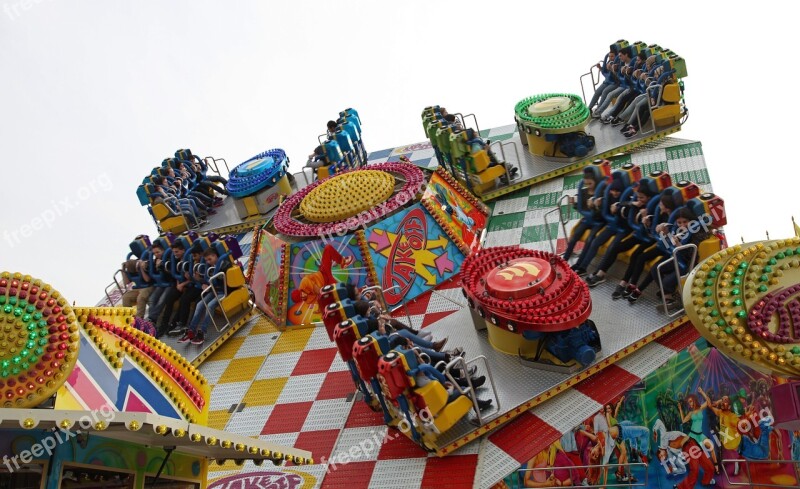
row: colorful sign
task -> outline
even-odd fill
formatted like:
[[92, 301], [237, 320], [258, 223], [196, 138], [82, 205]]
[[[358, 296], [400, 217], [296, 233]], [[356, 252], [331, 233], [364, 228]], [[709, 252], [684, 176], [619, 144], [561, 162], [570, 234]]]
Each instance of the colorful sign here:
[[772, 403], [769, 393], [771, 378], [734, 362], [701, 339], [671, 359], [632, 389], [607, 404], [598, 412], [527, 462], [518, 472], [507, 477], [497, 488], [631, 484], [649, 488], [715, 488], [757, 487], [761, 484], [777, 487], [794, 487], [798, 482], [792, 464], [775, 462], [789, 460], [800, 461], [800, 433], [774, 429], [771, 415]]
[[250, 472], [227, 477], [217, 480], [209, 485], [207, 489], [240, 489], [253, 488], [276, 489], [302, 489], [307, 485], [304, 485], [304, 479], [301, 475], [294, 473], [288, 473], [269, 471], [260, 471], [258, 472]]
[[[103, 436], [94, 433], [79, 440], [77, 436], [69, 437], [61, 431], [29, 430], [5, 430], [0, 433], [0, 453], [6, 455], [5, 462], [1, 467], [14, 472], [32, 459], [34, 463], [27, 465], [28, 471], [39, 464], [50, 463], [50, 476], [45, 476], [44, 489], [54, 489], [73, 486], [60, 480], [75, 482], [83, 469], [94, 469], [108, 471], [111, 476], [117, 471], [124, 476], [132, 476], [136, 479], [133, 487], [144, 487], [145, 477], [160, 471], [164, 482], [177, 480], [201, 484], [206, 479], [207, 463], [204, 459], [177, 452], [170, 454], [159, 447], [149, 447]], [[47, 438], [56, 439], [54, 433], [59, 433], [58, 442], [53, 446], [47, 442]]]
[[421, 204], [415, 204], [405, 211], [396, 214], [367, 229], [365, 237], [376, 272], [378, 284], [383, 288], [386, 301], [389, 306], [399, 305], [403, 300], [410, 300], [450, 278], [458, 271], [464, 255]]
[[440, 169], [433, 174], [423, 195], [422, 202], [425, 207], [438, 223], [466, 255], [480, 246], [480, 237], [487, 224], [488, 210], [485, 205], [476, 199], [444, 170]]
[[[77, 362], [68, 374], [66, 382], [58, 390], [55, 408], [69, 410], [98, 410], [108, 408], [114, 411], [143, 412], [202, 423], [207, 420], [209, 388], [206, 382], [201, 383], [193, 367], [180, 362], [178, 353], [171, 349], [161, 349], [158, 340], [124, 324], [130, 317], [131, 309], [94, 309], [93, 313], [79, 329], [80, 351]], [[78, 308], [79, 315], [84, 310]], [[87, 333], [90, 327], [93, 334]]]
[[284, 314], [279, 285], [281, 276], [280, 271], [284, 251], [287, 246], [284, 242], [268, 232], [261, 230], [258, 242], [253, 245], [258, 247], [250, 278], [250, 284], [255, 296], [256, 306], [276, 325], [283, 324], [283, 318]]
[[288, 293], [286, 320], [286, 326], [309, 325], [322, 320], [317, 303], [319, 291], [325, 285], [336, 282], [349, 282], [358, 287], [363, 287], [367, 282], [369, 274], [369, 262], [362, 255], [357, 234], [323, 240], [315, 240], [291, 245], [290, 249], [288, 277]]

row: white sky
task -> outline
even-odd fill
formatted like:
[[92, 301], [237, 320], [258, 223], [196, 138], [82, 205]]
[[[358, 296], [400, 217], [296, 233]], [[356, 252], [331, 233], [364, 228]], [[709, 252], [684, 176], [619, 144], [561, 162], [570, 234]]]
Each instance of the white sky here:
[[478, 116], [481, 129], [512, 124], [514, 103], [527, 96], [550, 91], [580, 93], [578, 79], [616, 39], [641, 40], [673, 49], [687, 59], [686, 97], [691, 117], [679, 137], [701, 140], [715, 191], [727, 201], [729, 242], [762, 238], [768, 229], [772, 237], [789, 237], [797, 189], [796, 82], [798, 76], [796, 23], [783, 2], [748, 3], [747, 11], [729, 3], [682, 2], [626, 4], [622, 2], [495, 2], [371, 1], [280, 2], [0, 0], [0, 186], [0, 270], [20, 271], [43, 279], [81, 306], [95, 304], [127, 252], [127, 245], [137, 233], [156, 234], [147, 210], [140, 207], [134, 191], [145, 174], [180, 147], [190, 147], [196, 154], [224, 157], [232, 166], [272, 146], [285, 148], [297, 169], [316, 145], [316, 137], [341, 108], [354, 107], [361, 113], [367, 150], [376, 150], [425, 140], [419, 117], [422, 107], [435, 104]]

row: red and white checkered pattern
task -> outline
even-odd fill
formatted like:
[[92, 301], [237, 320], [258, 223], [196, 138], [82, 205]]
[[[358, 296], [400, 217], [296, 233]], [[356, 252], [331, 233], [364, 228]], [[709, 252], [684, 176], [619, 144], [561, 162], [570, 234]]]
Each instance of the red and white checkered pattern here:
[[[315, 456], [338, 457], [360, 444], [372, 449], [360, 451], [360, 457], [345, 464], [329, 464], [321, 485], [323, 489], [332, 488], [360, 489], [369, 487], [432, 488], [488, 487], [496, 483], [586, 419], [595, 414], [601, 407], [631, 387], [698, 338], [696, 330], [688, 322], [660, 339], [645, 346], [635, 353], [518, 417], [479, 442], [475, 442], [444, 458], [429, 455], [405, 436], [385, 427], [381, 414], [373, 411], [365, 403], [355, 402], [337, 440], [335, 429], [329, 433], [299, 434], [295, 447], [314, 450]], [[292, 406], [294, 416], [308, 408], [304, 405]], [[373, 447], [367, 440], [382, 440], [381, 445]]]
[[449, 280], [441, 284], [435, 289], [431, 289], [403, 306], [399, 307], [393, 311], [392, 316], [403, 322], [407, 322], [410, 315], [411, 326], [417, 329], [422, 329], [466, 307], [466, 300], [462, 294], [460, 283], [460, 274], [456, 274]]
[[602, 406], [630, 388], [682, 350], [698, 339], [699, 335], [689, 321], [656, 341], [646, 345], [631, 355], [610, 366], [546, 402], [535, 407], [488, 436], [481, 450], [481, 462], [474, 487], [490, 487], [518, 468], [582, 422], [598, 412]]

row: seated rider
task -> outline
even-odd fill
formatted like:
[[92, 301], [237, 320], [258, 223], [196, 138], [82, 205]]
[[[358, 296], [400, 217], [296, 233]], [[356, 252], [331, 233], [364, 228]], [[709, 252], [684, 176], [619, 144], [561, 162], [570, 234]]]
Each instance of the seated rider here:
[[[469, 144], [471, 153], [476, 153], [482, 150], [486, 150], [490, 160], [489, 168], [497, 166], [501, 166], [505, 168], [509, 178], [513, 180], [517, 177], [518, 169], [512, 165], [508, 165], [504, 162], [502, 163], [498, 161], [494, 153], [489, 149], [490, 141], [485, 141], [472, 129], [467, 129], [467, 144]], [[501, 179], [505, 180], [506, 176], [504, 175]], [[503, 182], [507, 184], [509, 182], [505, 181]]]
[[[585, 232], [589, 229], [590, 235], [587, 241], [587, 247], [604, 222], [601, 213], [602, 197], [595, 198], [596, 188], [600, 182], [597, 175], [592, 168], [588, 167], [583, 169], [583, 177], [581, 189], [577, 196], [569, 198], [570, 202], [582, 216], [580, 220], [573, 229], [565, 251], [563, 255], [564, 260], [569, 260], [572, 255], [575, 246]], [[574, 271], [580, 275], [584, 275], [586, 273], [585, 269], [580, 268], [580, 261], [572, 266]]]
[[335, 136], [337, 125], [336, 121], [330, 120], [327, 123], [327, 129], [326, 133], [328, 140], [332, 140], [336, 137]]
[[[417, 352], [416, 353], [419, 363], [415, 373], [415, 381], [417, 388], [423, 387], [427, 385], [431, 382], [440, 382], [446, 390], [448, 394], [448, 404], [454, 401], [462, 394], [441, 372], [424, 360], [424, 357]], [[476, 401], [479, 409], [483, 410], [491, 406], [493, 400], [489, 399], [480, 399], [476, 397]]]
[[314, 151], [308, 157], [307, 161], [306, 166], [315, 170], [324, 166], [327, 166], [328, 163], [325, 157], [324, 149], [321, 144], [314, 149]]

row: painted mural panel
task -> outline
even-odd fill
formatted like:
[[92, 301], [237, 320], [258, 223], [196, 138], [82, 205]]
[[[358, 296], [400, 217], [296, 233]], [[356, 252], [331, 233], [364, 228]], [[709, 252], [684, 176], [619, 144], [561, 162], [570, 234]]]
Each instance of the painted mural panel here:
[[279, 285], [281, 276], [280, 272], [282, 256], [285, 243], [270, 233], [263, 231], [259, 235], [258, 249], [250, 280], [251, 287], [254, 293], [257, 307], [275, 324], [282, 324], [284, 314]]
[[752, 487], [770, 483], [774, 487], [792, 487], [798, 484], [792, 464], [776, 461], [800, 460], [800, 433], [773, 429], [769, 392], [773, 379], [731, 361], [701, 339], [660, 367], [642, 382], [610, 403], [522, 466], [518, 472], [507, 477], [497, 488], [635, 484], [639, 487], [688, 489], [714, 487], [721, 488]]
[[357, 234], [329, 239], [310, 241], [291, 245], [288, 266], [288, 307], [286, 317], [286, 326], [308, 325], [321, 320], [317, 299], [321, 288], [325, 285], [336, 282], [349, 282], [361, 288], [366, 284], [369, 274], [369, 262], [362, 255]]
[[462, 251], [466, 253], [479, 247], [480, 235], [487, 223], [488, 210], [484, 204], [473, 197], [445, 171], [441, 170], [433, 174], [422, 197], [422, 202], [425, 207], [459, 247]]
[[370, 227], [366, 231], [366, 239], [377, 276], [378, 285], [383, 288], [386, 301], [389, 306], [397, 306], [404, 300], [411, 300], [456, 274], [465, 256], [422, 205], [418, 203]]

